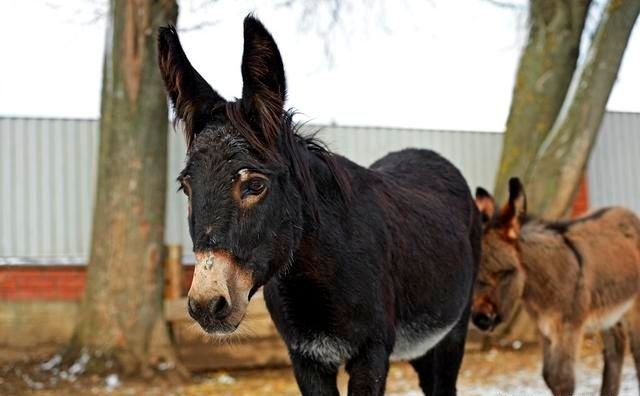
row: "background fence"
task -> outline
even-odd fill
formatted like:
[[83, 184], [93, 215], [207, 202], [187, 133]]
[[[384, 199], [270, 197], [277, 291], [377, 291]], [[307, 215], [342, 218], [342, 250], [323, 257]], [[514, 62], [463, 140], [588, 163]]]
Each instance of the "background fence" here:
[[[91, 221], [98, 149], [98, 121], [92, 120], [0, 118], [0, 264], [83, 264], [89, 251]], [[320, 130], [319, 136], [332, 150], [366, 166], [388, 152], [408, 147], [430, 148], [442, 154], [460, 168], [472, 189], [479, 185], [492, 188], [501, 149], [502, 137], [500, 133], [401, 129], [369, 127], [307, 126], [312, 130]], [[607, 113], [588, 169], [589, 195], [592, 206], [623, 205], [640, 213], [640, 178], [636, 173], [640, 168], [640, 114], [628, 113]], [[170, 130], [168, 134], [169, 144], [168, 178], [167, 242], [183, 244], [189, 252], [191, 244], [186, 225], [186, 202], [183, 195], [177, 192], [175, 178], [184, 163], [184, 143], [181, 135]]]

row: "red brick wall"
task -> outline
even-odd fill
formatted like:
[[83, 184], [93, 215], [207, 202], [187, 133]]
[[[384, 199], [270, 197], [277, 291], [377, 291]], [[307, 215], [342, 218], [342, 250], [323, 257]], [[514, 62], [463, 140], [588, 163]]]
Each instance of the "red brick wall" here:
[[[82, 296], [85, 282], [86, 268], [82, 266], [34, 266], [30, 267], [14, 266], [0, 267], [0, 300], [79, 300]], [[183, 272], [183, 288], [184, 294], [189, 289], [193, 272], [193, 266], [186, 266]]]
[[81, 297], [85, 281], [85, 270], [84, 266], [72, 267], [61, 266], [53, 267], [46, 266], [28, 267], [8, 266], [6, 267], [0, 267], [0, 299], [5, 300], [32, 300], [36, 299], [59, 300], [76, 300]]

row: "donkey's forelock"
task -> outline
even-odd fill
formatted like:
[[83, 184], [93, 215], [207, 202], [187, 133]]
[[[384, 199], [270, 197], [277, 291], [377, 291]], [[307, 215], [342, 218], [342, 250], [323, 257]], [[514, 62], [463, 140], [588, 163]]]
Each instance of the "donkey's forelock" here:
[[301, 132], [302, 124], [294, 122], [295, 111], [291, 110], [284, 111], [279, 120], [269, 128], [277, 128], [279, 132], [270, 146], [256, 136], [258, 136], [242, 110], [242, 105], [240, 101], [226, 103], [226, 114], [233, 128], [250, 146], [259, 156], [266, 160], [271, 161], [290, 170], [305, 200], [310, 207], [315, 209], [317, 201], [317, 193], [311, 167], [314, 158], [320, 159], [328, 168], [341, 193], [343, 199], [348, 200], [350, 193], [348, 175], [336, 165], [333, 155], [321, 140], [317, 139], [314, 134], [305, 135]]
[[292, 124], [289, 120], [284, 119], [285, 113], [277, 120], [273, 119], [269, 121], [268, 130], [279, 131], [271, 139], [267, 141], [261, 138], [261, 134], [257, 131], [248, 118], [247, 114], [243, 110], [242, 102], [240, 100], [232, 102], [227, 102], [225, 106], [225, 115], [233, 128], [233, 132], [236, 133], [244, 139], [254, 151], [257, 154], [263, 159], [278, 162], [283, 162], [282, 156], [278, 149], [278, 140], [285, 139], [293, 133]]

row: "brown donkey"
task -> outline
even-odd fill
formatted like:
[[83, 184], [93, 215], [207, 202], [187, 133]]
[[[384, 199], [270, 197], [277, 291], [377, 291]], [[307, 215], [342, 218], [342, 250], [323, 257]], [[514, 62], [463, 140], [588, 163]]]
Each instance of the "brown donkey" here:
[[514, 177], [509, 183], [509, 202], [497, 212], [493, 198], [481, 187], [476, 191], [476, 202], [483, 216], [484, 228], [481, 265], [474, 292], [472, 321], [480, 330], [491, 331], [501, 322], [511, 316], [520, 299], [535, 322], [543, 341], [543, 378], [555, 396], [572, 395], [575, 387], [574, 368], [581, 338], [584, 333], [600, 331], [604, 344], [604, 369], [601, 396], [618, 395], [627, 333], [637, 371], [640, 371], [640, 219], [630, 211], [622, 208], [606, 208], [572, 221], [550, 222], [527, 219], [526, 214], [526, 198], [520, 181]]

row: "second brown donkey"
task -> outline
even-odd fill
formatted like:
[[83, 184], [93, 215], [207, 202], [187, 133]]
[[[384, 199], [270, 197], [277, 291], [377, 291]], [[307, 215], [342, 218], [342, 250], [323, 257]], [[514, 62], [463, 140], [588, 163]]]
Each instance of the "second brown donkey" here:
[[628, 340], [638, 373], [640, 369], [640, 219], [631, 211], [621, 208], [605, 208], [571, 221], [551, 222], [531, 219], [527, 217], [525, 192], [519, 180], [515, 178], [509, 182], [509, 201], [498, 211], [492, 198], [482, 187], [476, 191], [476, 202], [483, 216], [484, 226], [481, 263], [474, 293], [471, 321], [481, 330], [490, 331], [511, 316], [520, 300], [533, 319], [542, 338], [543, 352], [543, 378], [555, 396], [571, 396], [575, 388], [574, 369], [582, 334], [592, 332], [601, 332], [603, 340], [604, 369], [601, 396], [618, 395], [625, 348]]

